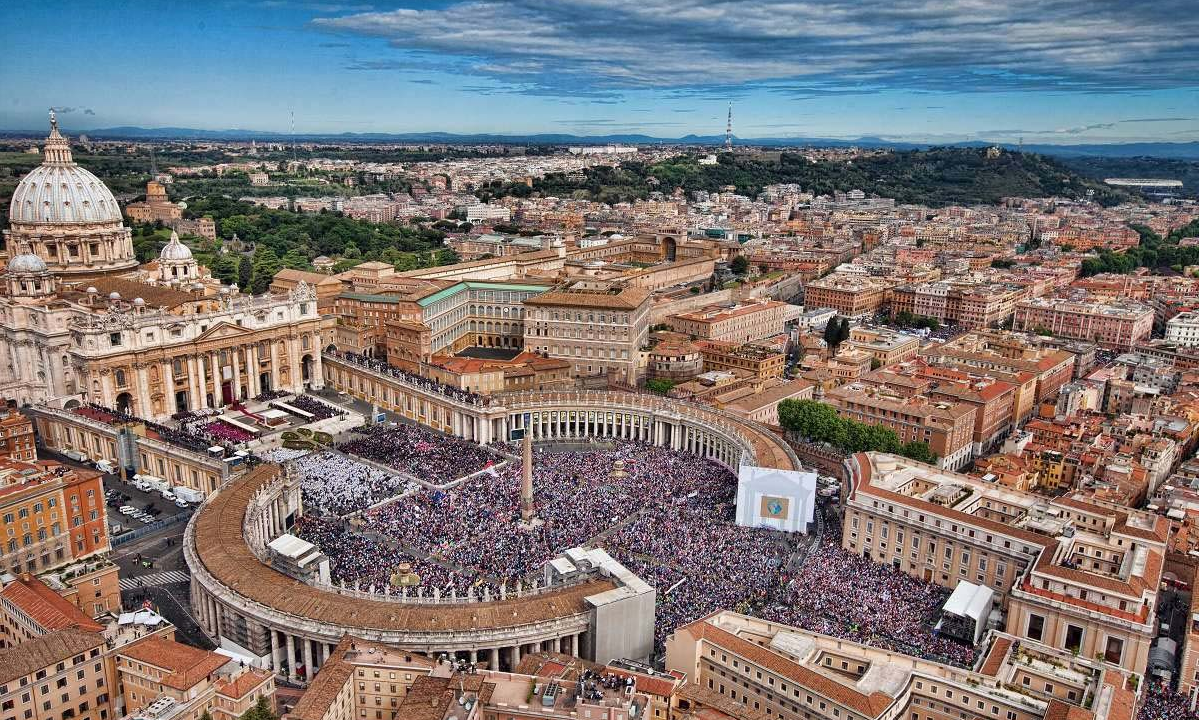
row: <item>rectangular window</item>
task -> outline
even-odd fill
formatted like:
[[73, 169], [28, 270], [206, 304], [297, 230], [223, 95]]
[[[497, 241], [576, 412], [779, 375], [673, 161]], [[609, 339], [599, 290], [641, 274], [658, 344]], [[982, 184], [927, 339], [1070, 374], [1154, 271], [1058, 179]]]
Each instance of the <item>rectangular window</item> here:
[[1041, 641], [1044, 629], [1044, 618], [1037, 615], [1030, 615], [1028, 621], [1026, 636], [1031, 639]]

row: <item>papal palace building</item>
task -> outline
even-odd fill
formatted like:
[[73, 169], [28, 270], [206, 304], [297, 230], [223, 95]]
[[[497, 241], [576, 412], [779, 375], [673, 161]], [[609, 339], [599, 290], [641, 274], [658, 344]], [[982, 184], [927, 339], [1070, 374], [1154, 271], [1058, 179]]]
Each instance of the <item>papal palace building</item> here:
[[320, 349], [322, 322], [313, 288], [303, 282], [285, 293], [251, 297], [241, 295], [236, 286], [215, 289], [186, 246], [173, 237], [154, 264], [138, 270], [130, 238], [114, 198], [100, 180], [73, 162], [70, 147], [52, 119], [42, 165], [20, 181], [9, 210], [12, 229], [4, 232], [9, 258], [0, 283], [0, 394], [24, 404], [40, 403], [60, 408], [93, 402], [156, 421], [187, 410], [219, 406], [269, 390], [299, 391], [323, 386]]

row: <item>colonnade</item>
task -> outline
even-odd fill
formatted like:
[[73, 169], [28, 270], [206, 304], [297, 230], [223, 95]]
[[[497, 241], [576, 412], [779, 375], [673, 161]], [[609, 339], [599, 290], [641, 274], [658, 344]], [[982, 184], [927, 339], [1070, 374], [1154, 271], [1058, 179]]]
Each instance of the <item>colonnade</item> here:
[[[191, 590], [192, 606], [196, 621], [204, 632], [218, 642], [223, 637], [234, 640], [262, 658], [265, 666], [293, 683], [309, 680], [331, 656], [338, 641], [329, 636], [315, 637], [285, 626], [272, 626], [246, 616], [227, 606], [193, 578]], [[423, 654], [434, 660], [442, 656], [477, 664], [486, 663], [488, 668], [513, 670], [526, 655], [542, 652], [566, 653], [575, 656], [586, 652], [591, 642], [589, 631], [579, 631], [535, 641], [520, 643], [502, 642], [494, 644], [483, 642], [475, 643], [464, 637], [462, 643], [440, 645], [432, 642], [417, 650], [411, 643], [403, 643], [404, 647]]]
[[669, 417], [650, 411], [594, 409], [583, 407], [571, 410], [567, 404], [560, 409], [510, 413], [508, 420], [510, 428], [523, 428], [530, 431], [533, 441], [600, 439], [615, 439], [639, 441], [716, 460], [734, 471], [739, 467], [744, 452], [740, 445], [717, 431], [702, 425], [695, 425], [680, 417]]

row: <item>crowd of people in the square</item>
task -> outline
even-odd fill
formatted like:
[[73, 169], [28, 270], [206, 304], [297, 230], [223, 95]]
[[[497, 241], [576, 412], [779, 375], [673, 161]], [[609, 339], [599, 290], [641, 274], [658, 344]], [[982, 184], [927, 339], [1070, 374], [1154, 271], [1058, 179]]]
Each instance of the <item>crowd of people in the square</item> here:
[[796, 571], [782, 578], [786, 589], [762, 612], [768, 619], [909, 654], [961, 665], [973, 663], [974, 650], [948, 638], [934, 635], [930, 629], [949, 594], [947, 589], [918, 579], [890, 566], [876, 563], [865, 557], [849, 553], [841, 547], [839, 522], [826, 522], [827, 531], [819, 543], [809, 549], [805, 559]]
[[441, 485], [474, 473], [503, 460], [500, 456], [473, 442], [443, 435], [423, 426], [405, 423], [396, 425], [376, 425], [355, 430], [357, 437], [338, 446], [341, 451], [391, 467], [435, 485]]
[[1187, 697], [1172, 691], [1169, 687], [1158, 682], [1151, 682], [1145, 689], [1143, 697], [1143, 703], [1138, 710], [1136, 720], [1199, 720], [1199, 713], [1190, 709], [1190, 703]]
[[333, 352], [334, 356], [346, 361], [398, 379], [408, 384], [430, 392], [434, 392], [454, 399], [460, 402], [482, 407], [490, 406], [490, 400], [488, 396], [457, 388], [423, 376], [405, 371], [388, 363], [384, 360], [370, 357], [361, 354], [345, 352]]
[[[302, 499], [307, 514], [329, 517], [339, 517], [365, 509], [376, 503], [400, 493], [410, 481], [397, 474], [385, 472], [335, 452], [321, 451], [307, 453], [292, 460], [292, 467], [299, 479]], [[280, 451], [270, 451], [272, 457], [277, 457]]]
[[[308, 454], [295, 462], [309, 467], [305, 499], [309, 514], [297, 525], [297, 533], [318, 545], [332, 561], [333, 581], [379, 591], [392, 584], [399, 566], [406, 564], [427, 595], [438, 587], [443, 594], [490, 591], [493, 595], [539, 576], [546, 561], [571, 546], [600, 546], [658, 589], [657, 642], [659, 651], [666, 636], [678, 626], [725, 607], [816, 631], [963, 665], [971, 663], [974, 650], [933, 634], [931, 627], [948, 591], [841, 550], [835, 517], [824, 524], [830, 530], [820, 542], [767, 529], [738, 526], [734, 521], [736, 477], [722, 466], [705, 459], [639, 443], [616, 442], [594, 449], [537, 448], [534, 455], [534, 508], [540, 524], [530, 528], [520, 524], [520, 461], [482, 473], [446, 490], [417, 488], [348, 522], [335, 516], [354, 503], [397, 489], [336, 453]], [[373, 457], [414, 451], [414, 441], [389, 434], [397, 428], [378, 428], [347, 444], [361, 452], [363, 441], [374, 441]], [[438, 436], [427, 441], [453, 447], [462, 442]], [[347, 495], [355, 484], [363, 486], [362, 495]], [[395, 457], [379, 461], [398, 467]]]
[[[309, 413], [312, 417], [303, 419], [309, 422], [322, 420], [345, 414], [345, 411], [317, 399], [304, 395], [297, 395], [292, 398], [280, 401], [287, 406]], [[276, 404], [271, 402], [271, 406], [276, 408]]]

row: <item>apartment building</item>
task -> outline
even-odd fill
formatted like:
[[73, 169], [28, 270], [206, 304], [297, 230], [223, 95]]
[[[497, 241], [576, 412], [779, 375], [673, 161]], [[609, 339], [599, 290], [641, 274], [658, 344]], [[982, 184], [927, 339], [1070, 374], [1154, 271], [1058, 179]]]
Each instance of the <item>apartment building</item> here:
[[757, 717], [784, 720], [866, 720], [955, 718], [999, 720], [1132, 720], [1136, 696], [1126, 675], [1093, 660], [1000, 633], [992, 634], [976, 668], [964, 669], [722, 610], [677, 629], [666, 641], [666, 668], [686, 675], [689, 681], [674, 694], [673, 717]]
[[694, 342], [703, 358], [704, 372], [721, 371], [729, 371], [745, 373], [754, 378], [764, 380], [768, 378], [781, 377], [786, 365], [786, 357], [784, 353], [773, 351], [757, 345], [746, 345], [728, 342], [706, 340]]
[[796, 319], [802, 314], [802, 308], [788, 303], [769, 300], [755, 300], [726, 306], [709, 306], [696, 311], [669, 316], [667, 321], [676, 332], [684, 333], [696, 338], [730, 342], [746, 343], [767, 338], [784, 332], [786, 323]]
[[[1037, 347], [1028, 341], [1025, 336], [1003, 331], [984, 330], [966, 333], [949, 341], [923, 349], [920, 354], [925, 359], [933, 363], [966, 369], [981, 370], [998, 379], [1016, 384], [1018, 388], [1015, 411], [1018, 425], [1033, 413], [1035, 405], [1055, 397], [1063, 385], [1072, 381], [1075, 356], [1068, 351], [1047, 347]], [[1031, 397], [1026, 393], [1029, 380], [1035, 381], [1035, 389]]]
[[266, 670], [246, 666], [226, 655], [189, 646], [158, 635], [153, 635], [128, 644], [114, 652], [113, 659], [126, 712], [146, 718], [168, 717], [172, 720], [199, 720], [206, 712], [215, 720], [236, 720], [264, 697], [272, 708], [275, 688], [273, 674]]
[[1098, 505], [1073, 494], [1050, 499], [956, 473], [932, 470], [929, 466], [888, 454], [862, 453], [851, 457], [855, 491], [848, 497], [843, 522], [843, 548], [852, 553], [863, 554], [923, 580], [953, 589], [961, 579], [991, 587], [1007, 610], [1007, 633], [1086, 658], [1101, 657], [1104, 661], [1141, 675], [1145, 671], [1150, 643], [1157, 634], [1156, 610], [1169, 526], [1167, 518], [1133, 510]]
[[18, 646], [0, 650], [0, 716], [7, 720], [113, 720], [110, 698], [114, 690], [106, 669], [105, 657], [106, 641], [103, 634], [83, 628], [66, 628], [24, 641]]
[[77, 606], [40, 580], [26, 572], [6, 583], [0, 591], [0, 648], [19, 646], [34, 639], [65, 629], [78, 629], [90, 632], [101, 632], [105, 627], [84, 612]]
[[840, 315], [851, 317], [861, 317], [876, 313], [889, 300], [892, 283], [881, 279], [862, 275], [852, 275], [844, 273], [835, 273], [826, 277], [810, 281], [804, 288], [804, 306], [808, 309], [833, 308]]
[[[16, 576], [22, 573], [40, 574], [74, 565], [81, 567], [110, 549], [106, 510], [100, 473], [93, 471], [69, 468], [56, 462], [44, 461], [33, 463], [0, 458], [0, 535], [3, 551], [0, 555], [0, 567]], [[119, 607], [116, 567], [108, 563], [96, 563], [97, 568], [66, 579], [68, 583], [96, 580], [97, 594], [89, 588], [77, 594], [85, 611], [94, 615]]]
[[861, 350], [869, 353], [872, 359], [872, 365], [883, 367], [915, 357], [920, 347], [920, 339], [916, 336], [884, 328], [859, 327], [851, 328], [849, 337], [840, 345], [841, 350]]
[[972, 442], [975, 420], [975, 409], [962, 403], [932, 399], [921, 395], [903, 396], [883, 387], [858, 381], [842, 386], [825, 394], [825, 401], [837, 409], [839, 415], [868, 424], [888, 427], [895, 431], [901, 442], [925, 442], [938, 457], [938, 467], [957, 470], [972, 459]]
[[1125, 350], [1135, 349], [1139, 343], [1149, 338], [1153, 327], [1154, 311], [1149, 306], [1129, 301], [1117, 301], [1105, 303], [1072, 301], [1050, 298], [1034, 298], [1017, 303], [1013, 321], [1013, 331], [1047, 333], [1055, 336], [1095, 342], [1103, 346]]
[[972, 439], [972, 455], [977, 457], [990, 450], [1007, 436], [1013, 428], [1013, 405], [1017, 387], [1013, 384], [995, 379], [987, 374], [928, 364], [919, 358], [902, 363], [894, 364], [863, 376], [862, 381], [904, 397], [920, 394], [935, 400], [964, 404], [974, 409], [975, 415]]
[[1004, 323], [1012, 317], [1017, 302], [1027, 296], [1027, 291], [1023, 288], [1011, 285], [949, 282], [934, 282], [898, 286], [891, 293], [891, 308], [893, 315], [905, 311], [916, 316], [933, 318], [944, 324], [954, 324], [973, 329], [994, 327]]
[[1183, 347], [1199, 347], [1199, 312], [1186, 311], [1178, 314], [1166, 321], [1165, 332], [1165, 341]]
[[[593, 678], [594, 665], [569, 656], [555, 654], [533, 668], [528, 661], [537, 659], [532, 654], [523, 660], [517, 672], [502, 672], [439, 657], [434, 660], [367, 640], [346, 636], [330, 655], [293, 711], [284, 716], [284, 720], [495, 720], [573, 720], [584, 717], [593, 720], [637, 720], [647, 716], [665, 720], [660, 692], [671, 693], [679, 678], [661, 679], [619, 668], [611, 672], [621, 674], [621, 681], [608, 688]], [[587, 690], [583, 697], [576, 697], [580, 682]]]
[[645, 374], [641, 350], [647, 345], [650, 293], [642, 288], [604, 281], [574, 280], [524, 301], [524, 348], [572, 363], [572, 375], [579, 377], [605, 375], [618, 382], [637, 384]]
[[36, 460], [35, 438], [32, 423], [29, 418], [21, 414], [15, 406], [0, 400], [0, 458], [23, 461], [32, 461]]

